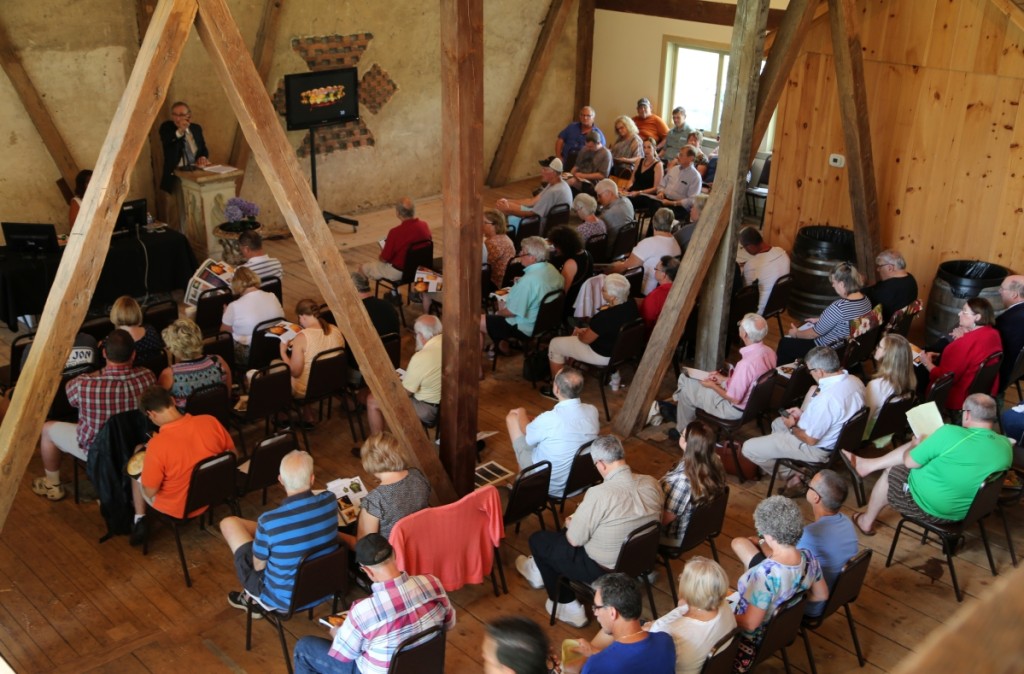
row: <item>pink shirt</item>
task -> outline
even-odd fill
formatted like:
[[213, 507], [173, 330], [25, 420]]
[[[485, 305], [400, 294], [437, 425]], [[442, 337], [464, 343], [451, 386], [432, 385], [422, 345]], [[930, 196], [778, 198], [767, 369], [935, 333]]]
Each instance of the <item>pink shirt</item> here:
[[741, 359], [734, 369], [727, 383], [726, 392], [729, 397], [740, 402], [736, 406], [742, 409], [746, 404], [754, 384], [761, 375], [776, 366], [776, 353], [769, 347], [759, 342], [745, 346], [740, 349]]

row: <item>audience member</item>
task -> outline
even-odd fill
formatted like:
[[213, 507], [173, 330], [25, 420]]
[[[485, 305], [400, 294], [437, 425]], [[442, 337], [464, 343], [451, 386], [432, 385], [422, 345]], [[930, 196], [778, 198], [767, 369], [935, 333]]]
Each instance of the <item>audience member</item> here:
[[589, 238], [607, 233], [606, 223], [596, 215], [598, 208], [597, 200], [589, 194], [581, 193], [574, 198], [572, 208], [582, 222], [577, 227], [577, 232], [586, 243]]
[[[231, 515], [222, 519], [219, 526], [222, 536], [232, 552], [236, 574], [243, 590], [228, 592], [228, 604], [245, 611], [247, 607], [244, 591], [265, 605], [283, 611], [289, 610], [299, 564], [304, 555], [330, 544], [337, 539], [337, 503], [333, 494], [326, 490], [314, 495], [312, 488], [315, 481], [313, 458], [307, 452], [295, 450], [283, 457], [280, 464], [278, 480], [287, 495], [278, 507], [262, 513], [255, 522]], [[261, 613], [254, 609], [253, 618], [262, 618]]]
[[654, 269], [664, 256], [677, 257], [682, 254], [678, 243], [672, 234], [673, 214], [669, 208], [661, 208], [653, 215], [652, 222], [654, 235], [641, 240], [634, 248], [627, 260], [612, 263], [606, 271], [620, 273], [633, 267], [640, 266], [644, 267], [644, 278], [642, 286], [642, 291], [644, 295], [652, 292], [659, 283], [654, 274]]
[[502, 212], [496, 209], [485, 209], [484, 214], [483, 230], [484, 244], [487, 254], [487, 262], [490, 268], [491, 282], [494, 289], [502, 288], [505, 273], [509, 263], [515, 256], [515, 246], [508, 234], [507, 220]]
[[112, 305], [109, 317], [114, 328], [123, 330], [132, 336], [135, 343], [135, 359], [141, 362], [147, 361], [161, 353], [164, 349], [164, 343], [160, 334], [150, 324], [144, 324], [144, 317], [142, 309], [136, 300], [130, 296], [124, 295], [117, 298]]
[[599, 217], [605, 224], [608, 236], [607, 247], [608, 254], [610, 255], [618, 234], [627, 223], [634, 221], [635, 214], [633, 204], [625, 197], [619, 195], [618, 187], [614, 180], [606, 179], [599, 182], [596, 186], [596, 196], [601, 208]]
[[[643, 158], [642, 140], [635, 123], [628, 116], [620, 116], [615, 121], [616, 140], [611, 146], [613, 158], [613, 170], [620, 179], [625, 180], [623, 184], [627, 184], [635, 170]], [[629, 175], [630, 178], [622, 178], [623, 175]]]
[[570, 188], [575, 191], [591, 192], [596, 182], [608, 177], [612, 167], [612, 156], [610, 151], [604, 146], [602, 137], [596, 131], [591, 131], [585, 136], [586, 142], [584, 148], [578, 153], [576, 163], [570, 172], [571, 176], [567, 181]]
[[600, 436], [591, 444], [590, 455], [604, 482], [588, 489], [575, 513], [567, 519], [567, 529], [562, 532], [538, 531], [529, 538], [532, 557], [518, 556], [515, 566], [533, 588], [545, 587], [548, 597], [545, 609], [550, 613], [554, 600], [558, 602], [556, 618], [576, 627], [583, 627], [588, 623], [585, 610], [568, 587], [557, 585], [558, 576], [590, 584], [615, 566], [623, 541], [627, 535], [645, 523], [659, 520], [664, 499], [657, 483], [651, 476], [634, 475], [625, 461], [625, 452], [620, 441], [615, 436]]
[[660, 483], [665, 496], [662, 523], [661, 545], [679, 547], [683, 540], [694, 508], [710, 502], [719, 497], [727, 489], [726, 475], [723, 465], [715, 450], [716, 442], [716, 433], [702, 422], [695, 421], [688, 424], [681, 433], [678, 444], [683, 453], [677, 464], [662, 477]]
[[875, 284], [864, 289], [864, 293], [873, 305], [882, 305], [883, 323], [887, 323], [895, 312], [908, 306], [918, 298], [918, 285], [915, 279], [906, 269], [906, 261], [900, 253], [893, 249], [887, 249], [878, 254], [875, 259], [876, 271], [879, 279]]
[[705, 178], [709, 165], [709, 159], [704, 152], [702, 147], [703, 139], [703, 133], [700, 131], [692, 131], [688, 134], [686, 144], [692, 146], [696, 151], [694, 165], [702, 179], [702, 186], [706, 182]]
[[203, 350], [203, 337], [199, 328], [192, 320], [186, 318], [177, 320], [162, 331], [162, 336], [175, 361], [160, 373], [158, 383], [170, 392], [179, 410], [184, 411], [189, 396], [198, 389], [217, 384], [224, 384], [230, 394], [231, 388], [231, 367], [218, 355], [204, 355]]
[[989, 475], [1007, 469], [1013, 460], [1009, 440], [993, 430], [997, 408], [994, 400], [988, 395], [978, 393], [968, 396], [963, 403], [962, 427], [949, 424], [944, 425], [931, 435], [923, 438], [918, 437], [878, 458], [856, 457], [843, 449], [843, 456], [861, 478], [878, 471], [882, 473], [872, 490], [866, 511], [855, 515], [852, 521], [862, 533], [869, 536], [876, 534], [873, 526], [880, 512], [888, 505], [903, 515], [938, 524], [950, 524], [964, 519], [981, 485]]
[[664, 139], [658, 145], [661, 158], [666, 161], [675, 160], [683, 146], [688, 145], [688, 139], [693, 130], [686, 122], [686, 112], [684, 108], [680, 106], [672, 110], [671, 118], [674, 126], [668, 130]]
[[[959, 314], [959, 327], [953, 332], [955, 339], [942, 351], [941, 362], [935, 363], [938, 353], [926, 352], [920, 354], [921, 364], [928, 370], [930, 382], [934, 383], [939, 377], [948, 372], [954, 373], [954, 379], [946, 401], [946, 407], [950, 410], [960, 410], [966, 397], [969, 388], [986, 357], [1002, 350], [1002, 343], [998, 331], [993, 327], [995, 320], [992, 305], [984, 298], [979, 297], [966, 300]], [[995, 396], [999, 381], [994, 381], [989, 392]]]
[[768, 332], [767, 321], [757, 314], [748, 313], [739, 322], [738, 333], [743, 345], [740, 349], [740, 360], [727, 378], [714, 371], [702, 379], [692, 378], [686, 369], [680, 374], [676, 391], [677, 407], [677, 429], [686, 428], [696, 417], [696, 410], [700, 409], [717, 417], [732, 420], [742, 417], [751, 392], [759, 377], [776, 366], [776, 355], [763, 341]]
[[539, 415], [532, 420], [523, 407], [510, 410], [506, 417], [507, 428], [520, 470], [542, 461], [550, 461], [552, 468], [548, 494], [558, 497], [562, 497], [575, 454], [583, 444], [595, 440], [600, 430], [599, 411], [592, 405], [584, 403], [579, 399], [585, 382], [581, 372], [572, 368], [564, 368], [553, 377], [552, 394], [558, 402], [552, 409]]
[[283, 318], [284, 312], [279, 300], [273, 293], [262, 290], [260, 279], [248, 267], [241, 267], [236, 270], [231, 282], [232, 291], [238, 298], [226, 306], [222, 319], [221, 331], [231, 333], [234, 342], [235, 364], [243, 369], [247, 364], [254, 329], [262, 322], [277, 318]]
[[887, 399], [893, 395], [900, 395], [915, 390], [915, 377], [913, 369], [913, 354], [908, 341], [899, 334], [889, 333], [882, 337], [874, 353], [875, 371], [866, 388], [865, 401], [870, 410], [870, 415], [864, 438], [869, 436]]
[[1005, 308], [1004, 312], [996, 318], [995, 325], [1000, 335], [1002, 346], [1003, 358], [1000, 369], [999, 385], [997, 390], [1001, 395], [1004, 390], [1013, 383], [1011, 377], [1018, 357], [1024, 348], [1024, 275], [1010, 275], [1003, 280], [999, 289], [1001, 299]]
[[666, 255], [661, 257], [654, 270], [654, 277], [658, 285], [649, 293], [645, 297], [637, 299], [640, 314], [644, 321], [648, 337], [651, 334], [664, 306], [666, 300], [674, 282], [680, 265], [679, 260], [672, 256]]
[[[848, 487], [845, 479], [830, 469], [824, 469], [816, 474], [809, 483], [806, 499], [811, 504], [814, 521], [806, 525], [796, 547], [810, 552], [818, 561], [830, 594], [845, 563], [858, 552], [858, 541], [854, 526], [848, 517], [840, 512], [848, 493]], [[824, 602], [810, 602], [805, 610], [806, 615], [814, 617], [820, 616], [825, 606]]]
[[772, 247], [765, 242], [757, 228], [747, 226], [739, 234], [739, 244], [750, 257], [748, 261], [743, 265], [743, 279], [745, 287], [757, 282], [759, 295], [757, 314], [763, 314], [767, 302], [778, 279], [790, 273], [790, 260], [786, 251], [779, 247]]
[[378, 260], [363, 264], [361, 271], [371, 280], [385, 279], [394, 282], [401, 280], [408, 252], [413, 244], [432, 240], [432, 234], [427, 223], [416, 217], [415, 202], [409, 197], [402, 197], [395, 205], [395, 211], [400, 223], [388, 232]]
[[[371, 291], [369, 280], [361, 271], [350, 272], [350, 277], [375, 330], [379, 336], [400, 333], [400, 319], [396, 307], [391, 303], [376, 297]], [[355, 357], [353, 349], [348, 349], [347, 353], [350, 369], [350, 384], [357, 387], [362, 385], [363, 379], [360, 370], [360, 366]]]
[[872, 309], [872, 304], [862, 291], [862, 278], [858, 270], [849, 262], [841, 262], [834, 267], [830, 274], [830, 280], [833, 290], [840, 296], [824, 310], [819, 318], [808, 318], [809, 327], [799, 328], [792, 323], [786, 337], [781, 338], [777, 351], [779, 363], [790, 363], [803, 356], [815, 346], [828, 346], [849, 338], [850, 334], [850, 321], [866, 314]]
[[566, 305], [571, 308], [582, 282], [593, 275], [593, 266], [592, 261], [584, 246], [584, 241], [576, 229], [568, 225], [561, 225], [548, 230], [546, 237], [553, 249], [553, 258], [560, 267], [556, 266], [564, 279], [564, 289], [566, 293]]
[[555, 148], [555, 155], [560, 158], [566, 170], [570, 169], [574, 166], [577, 154], [584, 147], [586, 140], [586, 135], [592, 131], [597, 133], [602, 145], [606, 144], [605, 135], [595, 124], [596, 112], [591, 106], [584, 106], [580, 111], [578, 121], [572, 122], [560, 132], [557, 138]]
[[40, 441], [40, 450], [45, 476], [34, 479], [31, 486], [33, 492], [52, 501], [62, 500], [65, 495], [60, 476], [61, 454], [66, 453], [79, 460], [87, 461], [87, 454], [98, 432], [111, 416], [135, 409], [141, 393], [156, 382], [149, 369], [134, 366], [134, 340], [126, 331], [116, 329], [105, 338], [102, 352], [107, 365], [100, 371], [83, 374], [69, 381], [65, 387], [69, 404], [79, 410], [79, 422], [46, 421], [43, 425]]
[[86, 190], [93, 174], [93, 170], [80, 170], [76, 175], [74, 194], [69, 204], [68, 222], [69, 230], [73, 230], [78, 215], [80, 211]]
[[[301, 398], [305, 396], [313, 363], [318, 355], [331, 349], [342, 347], [344, 343], [340, 330], [326, 321], [320, 314], [320, 303], [310, 299], [303, 299], [298, 302], [295, 309], [297, 322], [303, 328], [289, 343], [280, 342], [280, 359], [289, 367], [293, 397]], [[303, 421], [308, 427], [312, 427], [313, 411], [311, 406], [307, 405], [303, 407]]]
[[[436, 316], [424, 315], [417, 318], [413, 327], [415, 336], [416, 352], [410, 360], [402, 377], [402, 384], [409, 396], [419, 418], [423, 424], [432, 425], [437, 421], [442, 390], [442, 323]], [[368, 422], [371, 435], [382, 432], [385, 427], [383, 414], [380, 410], [379, 403], [373, 394], [369, 394], [365, 402]]]
[[241, 266], [249, 268], [261, 281], [272, 278], [283, 279], [283, 269], [281, 261], [265, 253], [263, 249], [263, 239], [259, 232], [252, 230], [246, 230], [239, 235], [238, 240], [239, 250], [245, 261]]
[[652, 113], [651, 106], [649, 99], [645, 97], [637, 100], [637, 115], [631, 118], [638, 130], [638, 132], [642, 138], [654, 138], [660, 145], [665, 140], [669, 132], [669, 128], [663, 119], [659, 116]]
[[484, 674], [549, 674], [547, 655], [550, 647], [547, 636], [538, 624], [528, 618], [517, 616], [503, 616], [485, 625], [486, 631], [481, 648]]
[[518, 228], [518, 224], [522, 218], [532, 215], [537, 215], [541, 222], [541, 231], [544, 231], [547, 217], [553, 207], [562, 205], [570, 206], [572, 202], [572, 192], [569, 186], [562, 178], [563, 165], [560, 159], [553, 157], [538, 161], [541, 167], [541, 178], [544, 188], [536, 195], [527, 199], [515, 199], [499, 198], [496, 203], [496, 208], [507, 216], [509, 227]]
[[[664, 176], [664, 165], [657, 153], [657, 142], [650, 138], [643, 141], [644, 158], [634, 173], [632, 182], [628, 185], [624, 194], [636, 209], [649, 208], [651, 202], [649, 197], [653, 197], [661, 183]], [[678, 152], [672, 156], [675, 157]]]
[[331, 629], [331, 640], [313, 636], [302, 637], [294, 647], [294, 674], [386, 674], [392, 659], [403, 641], [440, 624], [446, 632], [455, 626], [456, 616], [444, 589], [433, 575], [410, 576], [398, 568], [392, 546], [379, 534], [369, 534], [356, 544], [355, 560], [372, 582], [370, 597], [354, 602], [344, 623]]
[[[61, 374], [65, 376], [79, 374], [90, 371], [95, 367], [99, 360], [100, 352], [100, 345], [94, 337], [84, 332], [77, 332], [75, 339]], [[20, 371], [24, 371], [32, 346], [31, 340], [22, 353], [20, 363]], [[15, 377], [12, 372], [12, 379]]]
[[1013, 443], [1020, 443], [1024, 442], [1024, 402], [1004, 411], [1000, 418], [1001, 425], [1004, 433]]
[[[806, 365], [817, 386], [808, 391], [802, 406], [789, 408], [772, 423], [772, 432], [768, 435], [747, 440], [742, 447], [742, 454], [770, 475], [777, 459], [788, 458], [820, 464], [830, 458], [843, 426], [865, 404], [865, 388], [862, 382], [842, 369], [838, 355], [829, 347], [815, 347], [807, 354]], [[780, 469], [779, 474], [782, 479], [787, 479], [787, 493], [800, 489], [802, 475], [795, 471], [791, 477], [788, 471]]]
[[655, 200], [659, 205], [671, 208], [675, 216], [685, 225], [690, 219], [690, 210], [694, 202], [694, 198], [701, 193], [702, 181], [700, 174], [694, 166], [696, 155], [696, 149], [688, 145], [682, 148], [678, 155], [678, 163], [670, 168], [665, 174], [655, 193]]

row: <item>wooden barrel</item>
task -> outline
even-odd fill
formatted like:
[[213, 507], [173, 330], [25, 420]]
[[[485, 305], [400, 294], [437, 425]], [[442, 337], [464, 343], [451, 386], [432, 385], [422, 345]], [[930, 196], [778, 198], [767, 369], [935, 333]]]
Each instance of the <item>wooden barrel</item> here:
[[827, 226], [808, 226], [800, 229], [795, 240], [791, 264], [791, 273], [794, 278], [788, 306], [789, 313], [800, 320], [819, 316], [826, 307], [838, 298], [831, 285], [829, 277], [832, 270], [839, 262], [855, 262], [854, 233], [850, 230]]
[[998, 315], [1003, 312], [1004, 308], [998, 288], [1010, 271], [1002, 266], [982, 261], [962, 260], [952, 260], [940, 264], [930, 292], [925, 314], [927, 344], [933, 344], [946, 335], [958, 325], [960, 311], [966, 300], [977, 297], [983, 297], [989, 301]]

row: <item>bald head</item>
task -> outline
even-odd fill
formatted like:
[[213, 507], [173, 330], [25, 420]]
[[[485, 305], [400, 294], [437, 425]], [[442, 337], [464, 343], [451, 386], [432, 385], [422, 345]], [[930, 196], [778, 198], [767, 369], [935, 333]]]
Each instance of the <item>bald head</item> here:
[[410, 197], [402, 197], [395, 205], [397, 216], [403, 220], [411, 219], [415, 217], [415, 205], [413, 201]]
[[1004, 279], [999, 289], [1000, 295], [1004, 305], [1008, 307], [1024, 301], [1024, 275], [1010, 275]]

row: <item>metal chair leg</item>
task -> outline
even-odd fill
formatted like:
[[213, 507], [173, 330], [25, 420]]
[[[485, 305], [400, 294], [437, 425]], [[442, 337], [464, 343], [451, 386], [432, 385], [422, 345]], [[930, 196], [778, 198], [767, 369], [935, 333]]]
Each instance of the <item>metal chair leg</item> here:
[[805, 627], [801, 627], [799, 633], [804, 642], [806, 653], [811, 674], [817, 674], [816, 666], [809, 638], [808, 631]]
[[978, 523], [982, 541], [985, 549], [992, 575], [994, 576], [998, 575], [996, 567], [991, 550], [983, 520], [979, 520]]
[[845, 612], [851, 633], [851, 637], [854, 645], [860, 667], [864, 667], [866, 661], [863, 655], [852, 614], [851, 605], [847, 604], [844, 607]]
[[1018, 566], [1018, 562], [1012, 538], [1010, 532], [1007, 518], [1005, 510], [1001, 507], [998, 510], [1002, 518], [1007, 545], [1011, 556], [1012, 565], [1016, 568]]
[[176, 524], [172, 526], [174, 533], [180, 560], [187, 587], [191, 588], [192, 586], [191, 580], [187, 565], [179, 530]]

